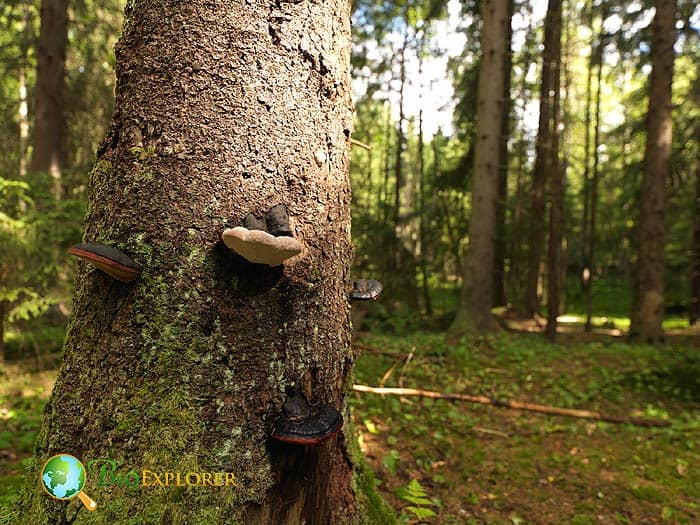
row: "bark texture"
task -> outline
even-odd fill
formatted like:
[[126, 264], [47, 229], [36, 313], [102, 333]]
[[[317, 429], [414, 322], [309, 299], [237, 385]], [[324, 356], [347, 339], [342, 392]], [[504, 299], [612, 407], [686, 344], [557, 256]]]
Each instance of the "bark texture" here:
[[665, 228], [664, 219], [666, 202], [665, 185], [669, 175], [672, 140], [672, 124], [671, 103], [674, 56], [676, 0], [657, 0], [651, 51], [652, 69], [649, 88], [649, 102], [647, 118], [647, 138], [644, 161], [644, 170], [640, 201], [640, 215], [638, 229], [638, 250], [635, 271], [635, 282], [630, 331], [630, 336], [652, 341], [659, 340], [663, 337], [662, 323], [664, 311], [663, 303], [664, 293], [664, 260]]
[[538, 290], [541, 259], [546, 235], [545, 225], [546, 215], [546, 173], [551, 143], [551, 109], [553, 94], [552, 88], [554, 68], [558, 67], [557, 59], [554, 52], [558, 36], [555, 32], [555, 21], [561, 10], [561, 0], [549, 0], [545, 21], [545, 28], [539, 112], [538, 133], [536, 141], [536, 154], [532, 185], [532, 196], [530, 214], [530, 231], [528, 249], [528, 263], [525, 290], [524, 305], [526, 313], [533, 315], [539, 311], [540, 304]]
[[483, 24], [481, 34], [482, 55], [480, 65], [478, 92], [477, 133], [474, 162], [474, 175], [472, 191], [472, 213], [469, 232], [469, 246], [464, 265], [464, 282], [461, 294], [461, 303], [453, 327], [456, 332], [465, 329], [481, 331], [495, 329], [497, 325], [491, 313], [493, 301], [493, 276], [496, 230], [496, 203], [498, 191], [501, 125], [505, 102], [503, 98], [505, 77], [504, 72], [504, 62], [506, 58], [506, 48], [508, 16], [508, 0], [487, 0], [482, 5]]
[[[138, 489], [136, 497], [120, 487], [98, 487], [88, 480], [87, 489], [100, 508], [90, 515], [73, 503], [52, 501], [32, 483], [21, 506], [28, 523], [164, 523], [326, 524], [386, 521], [381, 509], [364, 507], [363, 476], [356, 476], [348, 412], [343, 410], [347, 376], [354, 360], [350, 343], [349, 271], [352, 254], [350, 233], [349, 140], [352, 123], [349, 71], [350, 4], [343, 0], [316, 2], [137, 1], [127, 3], [124, 31], [117, 46], [117, 94], [115, 115], [93, 171], [84, 241], [117, 246], [145, 268], [139, 279], [127, 285], [80, 263], [72, 318], [64, 349], [64, 359], [39, 440], [34, 465], [59, 452], [69, 452], [84, 460], [110, 457], [125, 470], [224, 471], [236, 473], [237, 488]], [[252, 264], [227, 249], [220, 240], [223, 228], [241, 225], [248, 211], [259, 215], [280, 202], [288, 207], [294, 236], [304, 244], [304, 254], [276, 268]], [[270, 441], [269, 435], [290, 387], [301, 388], [313, 403], [330, 403], [345, 412], [345, 432], [311, 449]]]
[[68, 10], [69, 0], [41, 0], [41, 22], [37, 53], [36, 102], [33, 139], [33, 150], [30, 168], [33, 171], [50, 173], [54, 181], [53, 191], [56, 198], [60, 198], [62, 193], [61, 178], [60, 172], [64, 158], [63, 139], [66, 134], [66, 127], [63, 104], [64, 79], [68, 24]]

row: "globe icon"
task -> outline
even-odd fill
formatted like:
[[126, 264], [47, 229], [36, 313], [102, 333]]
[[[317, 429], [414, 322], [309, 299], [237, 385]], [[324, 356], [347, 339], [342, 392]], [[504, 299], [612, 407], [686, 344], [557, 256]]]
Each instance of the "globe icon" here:
[[68, 500], [77, 496], [85, 505], [90, 510], [95, 510], [96, 506], [95, 502], [82, 492], [86, 479], [86, 474], [85, 469], [81, 462], [74, 456], [67, 454], [60, 454], [50, 458], [43, 467], [41, 474], [41, 481], [44, 488], [49, 495], [57, 499], [64, 500]]

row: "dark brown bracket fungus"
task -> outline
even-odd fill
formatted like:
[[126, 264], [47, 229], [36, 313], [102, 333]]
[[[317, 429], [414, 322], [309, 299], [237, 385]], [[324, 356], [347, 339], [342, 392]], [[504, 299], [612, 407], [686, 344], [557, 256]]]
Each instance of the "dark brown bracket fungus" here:
[[265, 232], [266, 228], [265, 219], [260, 219], [250, 212], [244, 219], [244, 225], [247, 229], [252, 230], [261, 230]]
[[277, 440], [298, 445], [315, 445], [323, 442], [335, 436], [343, 426], [343, 417], [332, 405], [311, 406], [302, 392], [293, 392], [288, 398], [283, 406], [282, 412], [275, 423], [271, 437]]
[[245, 217], [244, 222], [245, 227], [238, 227], [227, 229], [223, 232], [222, 238], [227, 247], [233, 250], [250, 262], [272, 266], [279, 266], [286, 260], [302, 252], [302, 243], [292, 237], [288, 214], [285, 206], [280, 204], [275, 206], [268, 211], [264, 221], [250, 213]]
[[371, 279], [359, 279], [354, 281], [353, 282], [353, 289], [350, 295], [351, 300], [364, 301], [377, 299], [383, 290], [383, 285], [379, 281]]
[[286, 207], [282, 204], [278, 204], [270, 209], [266, 214], [265, 218], [267, 229], [266, 227], [267, 232], [276, 237], [283, 236], [292, 237], [292, 233], [289, 221], [289, 219]]
[[93, 244], [80, 244], [72, 246], [68, 249], [68, 253], [87, 261], [113, 278], [123, 282], [129, 282], [135, 280], [142, 272], [142, 267], [135, 262], [120, 250], [109, 246]]

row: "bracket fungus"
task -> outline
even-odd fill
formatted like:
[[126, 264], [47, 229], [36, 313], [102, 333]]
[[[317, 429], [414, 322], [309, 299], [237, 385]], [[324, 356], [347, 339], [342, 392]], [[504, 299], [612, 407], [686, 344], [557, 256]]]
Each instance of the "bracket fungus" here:
[[315, 445], [323, 442], [335, 436], [343, 426], [343, 416], [331, 405], [311, 406], [302, 392], [293, 392], [284, 403], [282, 411], [275, 424], [272, 434], [272, 438], [285, 442], [300, 445]]
[[278, 204], [270, 209], [265, 216], [266, 226], [267, 226], [266, 230], [275, 237], [282, 236], [292, 237], [292, 233], [286, 208], [283, 204]]
[[364, 301], [377, 299], [383, 290], [383, 285], [379, 281], [372, 279], [359, 279], [354, 281], [353, 282], [353, 289], [350, 295], [351, 300]]
[[240, 226], [224, 230], [221, 238], [227, 246], [250, 262], [272, 266], [279, 266], [286, 260], [302, 252], [302, 246], [301, 242], [293, 238], [285, 205], [277, 205], [269, 210], [264, 221], [249, 213], [244, 220], [245, 227]]
[[142, 272], [143, 268], [121, 251], [115, 248], [109, 246], [94, 244], [79, 244], [73, 246], [68, 249], [68, 253], [78, 257], [88, 262], [117, 280], [124, 282], [129, 282], [135, 280]]

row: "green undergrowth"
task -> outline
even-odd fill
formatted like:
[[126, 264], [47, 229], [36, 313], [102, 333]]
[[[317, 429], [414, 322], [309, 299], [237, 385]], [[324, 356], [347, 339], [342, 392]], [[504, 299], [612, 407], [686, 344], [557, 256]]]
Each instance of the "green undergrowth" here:
[[697, 344], [684, 346], [627, 344], [621, 342], [550, 344], [537, 334], [503, 334], [450, 341], [440, 333], [416, 332], [403, 334], [385, 333], [361, 334], [356, 341], [363, 352], [355, 367], [357, 383], [484, 395], [494, 398], [600, 411], [611, 415], [670, 420], [670, 428], [645, 428], [523, 412], [463, 402], [358, 393], [351, 399], [363, 449], [378, 479], [380, 492], [407, 521], [417, 518], [404, 494], [413, 481], [420, 483], [431, 503], [421, 523], [700, 523], [700, 440], [700, 355]]

